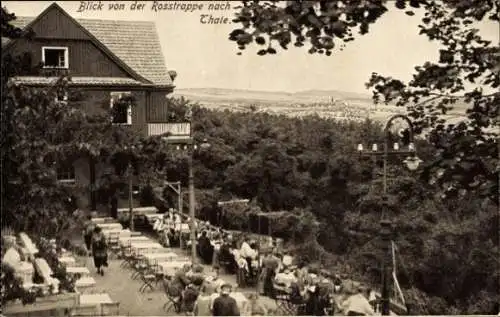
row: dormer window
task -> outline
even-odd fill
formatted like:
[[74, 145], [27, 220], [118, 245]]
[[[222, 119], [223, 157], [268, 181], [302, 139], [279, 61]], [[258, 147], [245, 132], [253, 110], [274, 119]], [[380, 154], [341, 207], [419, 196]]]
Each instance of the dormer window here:
[[56, 68], [67, 69], [69, 68], [68, 53], [68, 47], [42, 47], [42, 60], [44, 64], [44, 68]]

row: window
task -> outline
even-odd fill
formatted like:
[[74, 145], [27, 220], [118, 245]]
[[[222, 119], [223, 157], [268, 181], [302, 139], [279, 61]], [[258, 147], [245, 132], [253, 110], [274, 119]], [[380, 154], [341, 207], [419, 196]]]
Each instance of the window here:
[[112, 115], [112, 124], [132, 124], [132, 96], [130, 92], [111, 92], [110, 106]]
[[42, 60], [44, 64], [44, 68], [62, 68], [66, 69], [69, 68], [68, 53], [68, 47], [42, 47]]
[[69, 183], [75, 182], [75, 169], [72, 163], [68, 162], [69, 163], [64, 163], [59, 165], [57, 169], [57, 177], [58, 181], [63, 182], [71, 182]]

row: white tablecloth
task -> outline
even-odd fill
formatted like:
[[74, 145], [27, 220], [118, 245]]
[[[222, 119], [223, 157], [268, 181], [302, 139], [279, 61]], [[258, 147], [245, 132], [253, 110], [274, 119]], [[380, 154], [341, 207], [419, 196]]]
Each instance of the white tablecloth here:
[[76, 266], [76, 259], [72, 256], [63, 256], [58, 259], [60, 263], [61, 263], [67, 267], [72, 267]]
[[183, 233], [187, 233], [190, 232], [190, 228], [188, 223], [177, 223], [174, 228], [175, 230]]
[[153, 265], [157, 263], [165, 262], [169, 261], [174, 260], [179, 257], [176, 253], [172, 252], [169, 252], [165, 253], [152, 253], [144, 254], [144, 258], [145, 258], [149, 265]]
[[163, 216], [163, 214], [146, 214], [145, 216], [150, 224], [153, 224], [156, 220], [157, 219], [162, 218]]
[[124, 247], [126, 246], [130, 246], [132, 242], [153, 242], [153, 240], [148, 237], [144, 236], [139, 236], [133, 237], [129, 236], [131, 237], [120, 237], [119, 240], [120, 245]]
[[81, 294], [80, 297], [80, 304], [87, 305], [96, 304], [96, 305], [108, 303], [114, 303], [108, 293], [100, 293], [98, 294]]
[[95, 217], [97, 218], [92, 218], [91, 221], [95, 224], [102, 224], [107, 223], [116, 222], [114, 218], [110, 217]]
[[121, 224], [119, 223], [103, 223], [98, 225], [103, 231], [106, 230], [110, 230], [114, 229], [123, 230], [123, 228]]
[[92, 287], [96, 285], [96, 282], [94, 278], [89, 276], [88, 276], [80, 278], [76, 281], [75, 282], [75, 287], [76, 287], [80, 290], [84, 290], [84, 289]]
[[86, 267], [67, 267], [66, 270], [67, 274], [79, 274], [83, 276], [91, 275], [90, 274], [90, 272], [88, 268]]
[[150, 253], [157, 253], [157, 249], [163, 249], [164, 247], [160, 244], [156, 242], [152, 242], [148, 243], [148, 242], [144, 243], [140, 242], [134, 242], [132, 243], [131, 244], [131, 251], [136, 254], [139, 255]]
[[176, 261], [160, 262], [157, 264], [160, 270], [167, 276], [173, 276], [177, 270], [181, 268], [186, 264], [187, 264], [191, 265], [191, 261], [187, 260], [183, 261]]

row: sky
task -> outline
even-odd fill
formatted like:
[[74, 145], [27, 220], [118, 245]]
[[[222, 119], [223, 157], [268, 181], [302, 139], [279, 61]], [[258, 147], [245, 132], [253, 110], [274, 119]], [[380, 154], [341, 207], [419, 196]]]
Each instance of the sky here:
[[[406, 15], [400, 10], [390, 10], [373, 26], [367, 35], [358, 37], [355, 41], [349, 43], [343, 51], [335, 50], [331, 56], [317, 55], [309, 55], [305, 47], [301, 48], [290, 47], [288, 51], [278, 51], [278, 55], [264, 56], [257, 56], [255, 47], [244, 50], [241, 56], [235, 55], [238, 51], [235, 43], [228, 40], [228, 35], [238, 24], [200, 24], [200, 14], [211, 14], [215, 17], [226, 17], [231, 21], [234, 9], [214, 11], [208, 11], [208, 1], [186, 1], [190, 4], [203, 4], [203, 9], [190, 12], [178, 10], [153, 10], [154, 1], [135, 1], [146, 5], [142, 10], [131, 10], [130, 6], [134, 1], [101, 1], [104, 5], [102, 10], [85, 10], [78, 12], [82, 4], [98, 4], [99, 1], [55, 1], [74, 18], [155, 21], [167, 67], [179, 73], [175, 83], [177, 88], [220, 88], [294, 92], [305, 90], [334, 90], [369, 94], [364, 86], [372, 72], [388, 75], [404, 80], [410, 79], [416, 65], [437, 59], [439, 46], [418, 35], [418, 15], [411, 17]], [[54, 1], [3, 1], [2, 5], [18, 16], [36, 16]], [[491, 23], [480, 26], [481, 36], [499, 43], [499, 25]], [[118, 3], [125, 4], [125, 11], [108, 10], [109, 3]], [[158, 1], [155, 8], [159, 9], [162, 4], [180, 1]], [[213, 3], [226, 5], [227, 1], [212, 1]], [[232, 7], [239, 5], [239, 1], [230, 1]]]

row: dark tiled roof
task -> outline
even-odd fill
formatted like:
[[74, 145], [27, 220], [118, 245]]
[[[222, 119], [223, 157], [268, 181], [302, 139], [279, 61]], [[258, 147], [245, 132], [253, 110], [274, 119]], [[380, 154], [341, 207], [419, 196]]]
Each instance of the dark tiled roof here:
[[[78, 22], [127, 65], [140, 75], [157, 85], [173, 85], [172, 81], [167, 71], [155, 23], [148, 21], [125, 21], [107, 20], [77, 19]], [[18, 18], [10, 23], [16, 26], [22, 28], [36, 18], [33, 17], [16, 17]], [[4, 38], [1, 43], [4, 44]]]
[[[71, 80], [69, 84], [90, 86], [111, 85], [115, 85], [122, 86], [126, 85], [135, 86], [139, 86], [143, 84], [138, 81], [131, 78], [115, 77], [71, 77]], [[49, 85], [58, 81], [60, 77], [49, 77], [27, 76], [19, 76], [11, 78], [14, 84], [39, 85]]]

